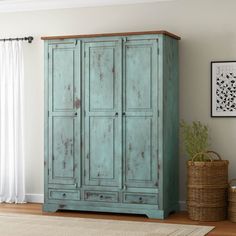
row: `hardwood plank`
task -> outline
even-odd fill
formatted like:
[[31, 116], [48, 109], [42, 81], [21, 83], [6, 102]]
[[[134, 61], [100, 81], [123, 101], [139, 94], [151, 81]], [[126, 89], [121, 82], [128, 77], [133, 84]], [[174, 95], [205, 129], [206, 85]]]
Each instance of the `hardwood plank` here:
[[182, 39], [178, 36], [174, 34], [167, 31], [161, 30], [159, 31], [152, 31], [134, 32], [128, 32], [114, 33], [110, 33], [92, 34], [72, 35], [56, 36], [44, 36], [40, 38], [43, 40], [59, 40], [77, 38], [87, 38], [100, 37], [117, 36], [130, 36], [135, 35], [152, 34], [162, 34], [167, 35], [178, 40]]
[[193, 221], [188, 218], [187, 212], [180, 212], [172, 214], [165, 220], [149, 219], [145, 216], [141, 215], [117, 214], [105, 213], [87, 212], [65, 211], [61, 211], [54, 213], [48, 213], [42, 211], [42, 204], [26, 203], [28, 204], [0, 204], [0, 213], [32, 214], [33, 215], [50, 215], [54, 216], [73, 217], [86, 218], [101, 219], [124, 220], [130, 221], [147, 222], [173, 223], [178, 224], [206, 225], [207, 226], [215, 226], [216, 228], [207, 235], [212, 236], [236, 236], [236, 223], [233, 223], [227, 220], [218, 222], [203, 222]]

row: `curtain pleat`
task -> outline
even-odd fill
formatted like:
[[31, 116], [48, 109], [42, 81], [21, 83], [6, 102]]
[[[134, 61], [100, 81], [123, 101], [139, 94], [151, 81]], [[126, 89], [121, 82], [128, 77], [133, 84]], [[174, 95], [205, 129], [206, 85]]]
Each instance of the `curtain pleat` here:
[[24, 71], [22, 45], [20, 41], [8, 41], [4, 42], [0, 42], [0, 202], [17, 203], [21, 203], [25, 202], [25, 186], [24, 163], [24, 144], [23, 111], [23, 89]]

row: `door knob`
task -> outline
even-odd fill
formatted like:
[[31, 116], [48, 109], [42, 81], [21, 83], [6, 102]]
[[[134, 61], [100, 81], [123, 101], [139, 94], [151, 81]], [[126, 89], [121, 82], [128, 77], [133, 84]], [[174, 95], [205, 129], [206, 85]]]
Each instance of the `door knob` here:
[[124, 111], [122, 114], [123, 116], [127, 114], [125, 113]]
[[118, 112], [117, 113], [116, 111], [115, 116], [118, 116]]
[[76, 117], [78, 115], [76, 111], [74, 114]]

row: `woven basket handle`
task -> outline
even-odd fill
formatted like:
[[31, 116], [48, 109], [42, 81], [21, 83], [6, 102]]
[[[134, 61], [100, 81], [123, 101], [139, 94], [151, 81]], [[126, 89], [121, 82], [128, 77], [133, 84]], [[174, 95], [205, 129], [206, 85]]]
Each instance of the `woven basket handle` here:
[[234, 182], [236, 183], [236, 179], [232, 179], [229, 183], [229, 184], [231, 187]]
[[208, 150], [207, 153], [209, 153], [213, 154], [217, 157], [218, 157], [219, 160], [222, 160], [221, 156], [216, 152], [211, 150]]
[[193, 163], [195, 159], [200, 155], [205, 155], [210, 159], [208, 160], [213, 161], [213, 159], [210, 154], [207, 153], [211, 151], [206, 151], [208, 152], [200, 152], [195, 154], [191, 160]]

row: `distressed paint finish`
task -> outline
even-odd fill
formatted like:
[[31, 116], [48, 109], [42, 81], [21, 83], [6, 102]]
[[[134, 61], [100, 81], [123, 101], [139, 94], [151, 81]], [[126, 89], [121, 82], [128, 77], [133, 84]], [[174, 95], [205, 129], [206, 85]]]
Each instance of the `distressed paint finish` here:
[[121, 97], [121, 65], [120, 41], [109, 41], [107, 42], [85, 42], [85, 56], [84, 60], [85, 66], [85, 81], [84, 79], [85, 87], [85, 155], [85, 170], [84, 175], [85, 181], [85, 185], [110, 186], [115, 186], [119, 187], [121, 184], [121, 114], [119, 114], [121, 110], [121, 105], [120, 101]]
[[48, 59], [49, 71], [49, 102], [48, 107], [49, 131], [49, 151], [48, 155], [49, 171], [49, 175], [48, 184], [75, 185], [79, 184], [80, 178], [80, 132], [80, 106], [78, 106], [78, 102], [80, 99], [80, 93], [79, 89], [80, 83], [80, 51], [74, 41], [70, 43], [62, 44], [56, 44], [49, 45]]
[[73, 68], [74, 62], [75, 52], [72, 48], [64, 47], [66, 48], [60, 47], [55, 47], [57, 48], [52, 48], [51, 54], [52, 60], [53, 73], [52, 80], [52, 93], [53, 95], [52, 106], [53, 111], [64, 111], [68, 110], [69, 111], [73, 110], [74, 104], [73, 105], [74, 99], [74, 66]]
[[164, 218], [170, 212], [178, 209], [178, 154], [178, 116], [172, 114], [178, 114], [178, 44], [176, 39], [163, 35], [148, 34], [150, 35], [133, 35], [125, 37], [121, 36], [56, 40], [49, 40], [45, 42], [45, 164], [45, 211], [54, 211], [58, 209], [145, 214], [151, 218]]
[[73, 179], [74, 175], [73, 169], [75, 164], [74, 161], [74, 130], [75, 128], [74, 121], [73, 117], [53, 117], [52, 124], [52, 137], [53, 135], [52, 144], [52, 180], [58, 178], [60, 184], [60, 178]]
[[152, 119], [143, 117], [127, 117], [125, 120], [125, 128], [126, 132], [125, 137], [126, 142], [125, 145], [125, 155], [126, 163], [125, 161], [126, 166], [125, 175], [126, 185], [132, 187], [130, 186], [137, 187], [142, 187], [144, 188], [150, 186], [156, 186], [152, 182], [154, 177], [155, 182], [155, 175], [153, 178], [152, 165], [152, 123]]
[[124, 60], [123, 103], [123, 109], [125, 113], [123, 116], [123, 126], [124, 140], [123, 144], [125, 165], [124, 177], [125, 183], [127, 187], [149, 188], [157, 188], [158, 182], [158, 171], [157, 167], [158, 157], [157, 144], [159, 137], [159, 133], [157, 132], [158, 110], [157, 102], [158, 98], [158, 88], [157, 73], [158, 69], [157, 64], [157, 40], [128, 40], [124, 46]]
[[157, 205], [158, 203], [158, 198], [157, 194], [147, 194], [131, 193], [125, 193], [124, 196], [124, 203], [140, 204]]
[[84, 193], [84, 197], [85, 201], [106, 202], [118, 202], [119, 198], [118, 197], [118, 192], [107, 192], [101, 191], [103, 192], [95, 191], [85, 191]]
[[80, 200], [80, 195], [79, 191], [75, 190], [61, 190], [63, 191], [59, 190], [49, 189], [49, 199], [58, 200]]
[[152, 43], [148, 41], [141, 42], [139, 41], [130, 41], [125, 44], [125, 83], [126, 87], [124, 88], [125, 92], [125, 106], [127, 111], [147, 111], [152, 109], [152, 91], [151, 91], [153, 79], [152, 71], [153, 55], [152, 53], [153, 47], [157, 42], [155, 41]]

